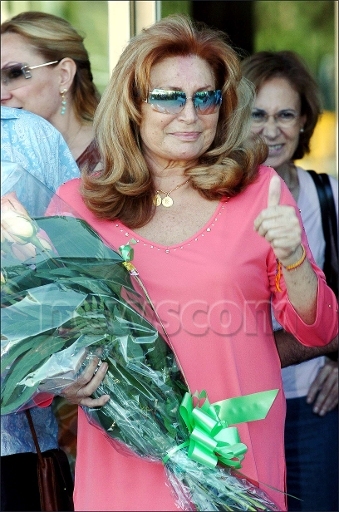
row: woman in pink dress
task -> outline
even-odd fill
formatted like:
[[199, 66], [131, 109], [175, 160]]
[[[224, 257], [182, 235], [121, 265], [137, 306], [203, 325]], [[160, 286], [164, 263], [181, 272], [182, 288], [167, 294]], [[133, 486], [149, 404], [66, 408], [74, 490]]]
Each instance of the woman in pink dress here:
[[[322, 271], [316, 266], [309, 249], [297, 207], [288, 189], [272, 168], [259, 165], [267, 158], [266, 148], [260, 140], [250, 141], [248, 136], [253, 93], [248, 83], [241, 78], [240, 65], [235, 53], [218, 32], [195, 26], [187, 17], [175, 16], [160, 21], [131, 40], [122, 54], [96, 113], [95, 129], [103, 161], [103, 171], [68, 182], [60, 188], [59, 195], [115, 248], [134, 238], [134, 262], [167, 331], [191, 392], [206, 390], [211, 402], [277, 388], [279, 392], [266, 418], [239, 425], [240, 438], [247, 448], [241, 471], [269, 494], [281, 510], [285, 510], [285, 482], [284, 435], [285, 400], [282, 390], [280, 362], [273, 336], [270, 309], [271, 299], [278, 321], [303, 344], [326, 345], [337, 333], [335, 296], [327, 286]], [[100, 430], [89, 423], [80, 407], [74, 500], [76, 510], [177, 510], [176, 502], [167, 484], [163, 465], [117, 451]], [[105, 363], [95, 372], [95, 361], [77, 382], [64, 391], [69, 401], [86, 407], [101, 406], [109, 400], [107, 394], [95, 400], [90, 396], [104, 377], [107, 368]]]

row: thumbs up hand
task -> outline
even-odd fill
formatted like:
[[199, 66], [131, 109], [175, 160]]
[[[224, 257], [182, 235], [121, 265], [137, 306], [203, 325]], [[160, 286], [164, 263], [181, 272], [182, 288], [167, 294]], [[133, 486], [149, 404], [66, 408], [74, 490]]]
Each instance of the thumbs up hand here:
[[297, 216], [294, 207], [285, 205], [280, 205], [281, 185], [281, 179], [276, 175], [271, 178], [269, 186], [267, 206], [258, 216], [254, 222], [254, 227], [256, 231], [270, 243], [275, 255], [281, 262], [285, 266], [295, 262], [296, 258], [295, 254], [301, 243], [301, 236], [302, 230]]
[[280, 201], [281, 191], [281, 184], [280, 179], [276, 176], [272, 176], [269, 186], [268, 195], [268, 207], [278, 206]]

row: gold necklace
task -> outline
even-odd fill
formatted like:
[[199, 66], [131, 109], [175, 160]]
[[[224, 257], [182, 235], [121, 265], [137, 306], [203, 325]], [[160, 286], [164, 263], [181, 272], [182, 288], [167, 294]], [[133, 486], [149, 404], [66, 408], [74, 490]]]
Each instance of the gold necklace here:
[[[160, 189], [156, 191], [156, 193], [153, 199], [153, 204], [156, 206], [160, 206], [160, 204], [167, 208], [172, 206], [174, 203], [173, 199], [170, 196], [170, 194], [186, 184], [191, 180], [189, 179], [185, 181], [185, 182], [178, 185], [173, 189], [168, 192], [166, 192]], [[160, 193], [165, 195], [165, 197], [161, 199]]]

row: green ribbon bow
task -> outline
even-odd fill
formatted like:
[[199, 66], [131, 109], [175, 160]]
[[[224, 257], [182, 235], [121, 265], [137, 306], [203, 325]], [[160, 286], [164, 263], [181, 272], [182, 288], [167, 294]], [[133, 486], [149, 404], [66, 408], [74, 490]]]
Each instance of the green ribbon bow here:
[[[265, 418], [278, 392], [278, 388], [274, 390], [266, 391], [229, 399], [210, 404], [205, 391], [193, 394], [186, 392], [182, 402], [179, 411], [190, 433], [188, 440], [168, 451], [163, 460], [165, 464], [175, 451], [184, 447], [188, 446], [188, 456], [194, 460], [212, 468], [216, 466], [218, 462], [237, 469], [241, 468], [241, 463], [247, 450], [247, 446], [241, 442], [237, 427], [228, 426], [233, 424], [258, 420]], [[192, 401], [195, 397], [197, 404]]]

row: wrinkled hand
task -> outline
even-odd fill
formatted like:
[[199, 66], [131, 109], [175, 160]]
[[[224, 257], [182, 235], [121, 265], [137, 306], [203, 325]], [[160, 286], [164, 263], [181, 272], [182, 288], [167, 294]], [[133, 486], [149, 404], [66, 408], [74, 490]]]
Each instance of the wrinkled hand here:
[[90, 397], [98, 387], [104, 378], [108, 368], [107, 363], [102, 363], [98, 368], [99, 358], [95, 357], [89, 364], [77, 380], [72, 384], [68, 386], [63, 390], [62, 395], [68, 402], [75, 404], [93, 408], [103, 406], [109, 399], [109, 395], [102, 395], [100, 398], [94, 399]]
[[280, 205], [281, 183], [278, 176], [273, 176], [270, 182], [268, 194], [268, 205], [266, 209], [262, 210], [254, 222], [254, 227], [258, 234], [265, 238], [271, 245], [275, 255], [285, 266], [295, 262], [299, 258], [294, 255], [301, 245], [301, 236], [302, 230], [294, 207], [285, 205]]
[[319, 371], [315, 379], [309, 389], [306, 401], [309, 403], [314, 403], [313, 408], [313, 412], [323, 416], [328, 412], [334, 409], [338, 403], [338, 362], [327, 360], [325, 364]]

